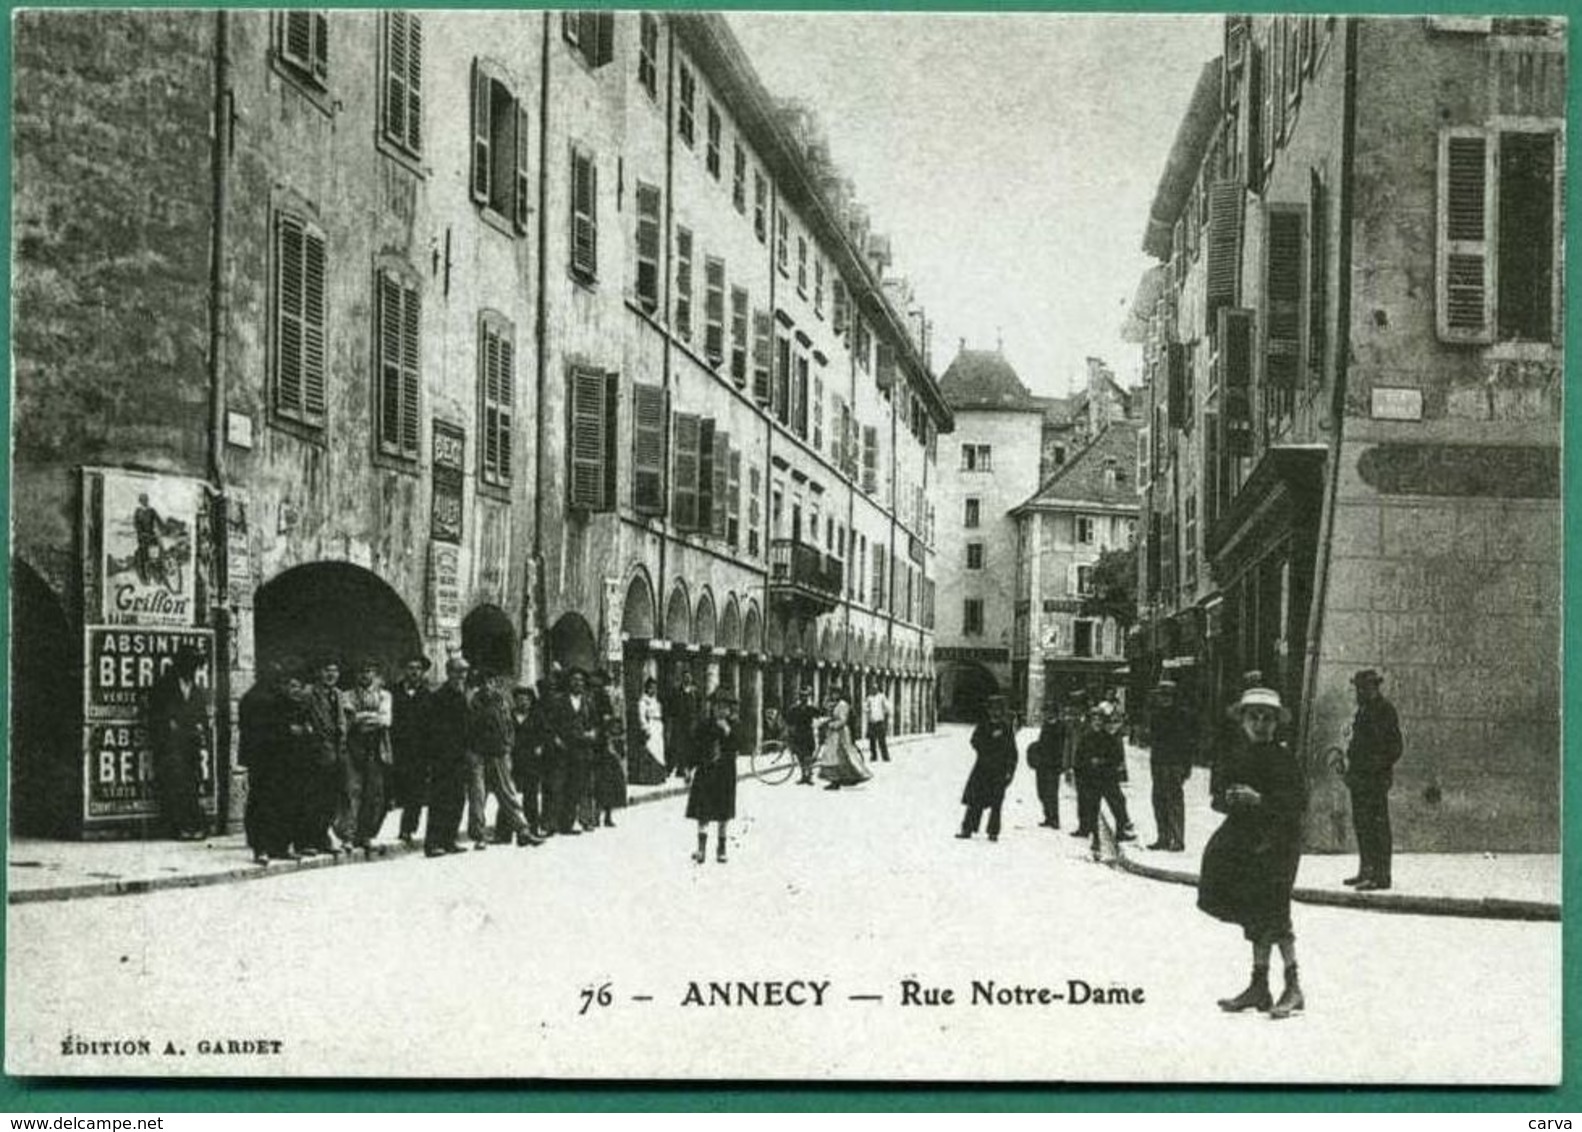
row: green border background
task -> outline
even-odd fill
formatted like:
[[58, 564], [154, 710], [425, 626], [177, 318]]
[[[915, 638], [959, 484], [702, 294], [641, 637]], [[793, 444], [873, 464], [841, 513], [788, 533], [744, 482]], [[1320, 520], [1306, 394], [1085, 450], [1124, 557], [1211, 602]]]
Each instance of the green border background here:
[[[0, 1113], [277, 1111], [461, 1112], [474, 1111], [1153, 1111], [1518, 1112], [1539, 1116], [1582, 1113], [1578, 1060], [1582, 1055], [1582, 965], [1574, 937], [1581, 919], [1578, 862], [1582, 857], [1582, 777], [1570, 770], [1563, 781], [1563, 1082], [1559, 1088], [1296, 1088], [1116, 1085], [784, 1085], [668, 1083], [296, 1080], [178, 1081], [150, 1078], [101, 1081], [0, 1077]], [[1570, 16], [1568, 94], [1568, 240], [1567, 373], [1582, 338], [1582, 189], [1582, 133], [1579, 126], [1582, 10], [1569, 11], [1556, 0], [1525, 4], [1504, 0], [1320, 4], [1310, 0], [1236, 5], [1195, 0], [1065, 0], [1055, 3], [919, 0], [850, 0], [689, 3], [666, 0], [616, 5], [594, 1], [591, 6], [618, 7], [819, 10], [1125, 12], [1204, 14], [1234, 11], [1408, 15], [1428, 12]], [[1565, 397], [1563, 474], [1565, 542], [1582, 541], [1582, 473], [1574, 457], [1582, 440], [1582, 398]], [[1582, 643], [1582, 614], [1575, 600], [1582, 570], [1568, 552], [1565, 563], [1563, 634], [1565, 659]], [[1576, 710], [1582, 706], [1582, 677], [1564, 665], [1562, 766], [1580, 734]], [[10, 170], [11, 14], [21, 5], [5, 0], [8, 18], [0, 36], [6, 130], [0, 134], [0, 154]], [[216, 7], [135, 0], [98, 4], [42, 0], [35, 6], [106, 7]], [[416, 8], [514, 8], [492, 0], [429, 0]], [[0, 469], [0, 516], [10, 531], [10, 458]], [[11, 410], [8, 369], [0, 420], [9, 439]], [[9, 272], [6, 303], [0, 309], [0, 336], [9, 348]], [[0, 653], [0, 684], [9, 689], [9, 646]], [[9, 605], [0, 605], [0, 634], [9, 642]], [[8, 813], [7, 776], [0, 776], [0, 812]], [[0, 222], [10, 249], [9, 176], [6, 209]], [[9, 553], [0, 562], [0, 584], [9, 589]], [[399, 6], [342, 0], [332, 8]], [[1498, 973], [1498, 955], [1489, 955], [1489, 971]], [[1446, 993], [1462, 993], [1465, 988], [1446, 985]]]

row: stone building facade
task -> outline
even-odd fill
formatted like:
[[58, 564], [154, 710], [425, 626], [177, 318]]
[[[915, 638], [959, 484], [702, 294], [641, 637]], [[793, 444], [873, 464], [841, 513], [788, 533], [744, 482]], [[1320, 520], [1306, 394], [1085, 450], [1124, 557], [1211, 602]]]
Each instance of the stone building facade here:
[[[266, 660], [327, 654], [393, 663], [406, 652], [455, 653], [531, 682], [553, 664], [608, 667], [629, 690], [648, 672], [734, 685], [755, 714], [796, 682], [883, 684], [906, 731], [930, 726], [932, 556], [925, 504], [939, 432], [951, 419], [922, 353], [918, 312], [897, 310], [884, 294], [886, 256], [809, 119], [768, 96], [723, 20], [712, 16], [574, 12], [29, 12], [16, 22], [15, 449], [13, 565], [16, 815], [22, 827], [92, 833], [138, 827], [153, 804], [133, 703], [179, 638], [201, 644], [217, 703], [210, 803], [234, 819], [245, 781], [234, 769], [233, 705]], [[146, 558], [163, 554], [173, 573], [149, 575]]]
[[1225, 54], [1207, 69], [1162, 177], [1144, 246], [1163, 263], [1164, 287], [1135, 323], [1146, 325], [1151, 433], [1138, 447], [1145, 488], [1140, 590], [1145, 615], [1133, 667], [1148, 681], [1171, 661], [1192, 674], [1191, 687], [1211, 720], [1254, 668], [1298, 710], [1293, 736], [1313, 787], [1307, 834], [1314, 848], [1344, 849], [1350, 836], [1346, 793], [1334, 770], [1353, 708], [1349, 677], [1361, 667], [1380, 670], [1407, 737], [1394, 804], [1398, 842], [1409, 849], [1553, 850], [1558, 844], [1563, 198], [1565, 51], [1564, 26], [1548, 19], [1235, 17], [1225, 20]]

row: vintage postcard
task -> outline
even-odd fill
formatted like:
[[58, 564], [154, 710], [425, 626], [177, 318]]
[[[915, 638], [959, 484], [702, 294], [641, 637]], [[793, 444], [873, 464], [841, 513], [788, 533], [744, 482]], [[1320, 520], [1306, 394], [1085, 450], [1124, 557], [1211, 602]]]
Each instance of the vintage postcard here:
[[1544, 1085], [1561, 1079], [1561, 504], [1567, 24], [1553, 17], [298, 9], [23, 10], [12, 14], [11, 671], [5, 1070], [13, 1076]]

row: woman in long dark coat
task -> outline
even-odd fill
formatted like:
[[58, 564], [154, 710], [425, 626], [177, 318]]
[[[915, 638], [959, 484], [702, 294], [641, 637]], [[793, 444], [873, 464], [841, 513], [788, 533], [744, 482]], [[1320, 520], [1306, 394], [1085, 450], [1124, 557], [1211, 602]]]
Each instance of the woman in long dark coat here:
[[708, 823], [715, 822], [717, 835], [716, 860], [723, 864], [727, 859], [726, 841], [729, 821], [734, 819], [737, 775], [737, 757], [741, 750], [741, 738], [735, 697], [722, 690], [716, 692], [700, 717], [693, 741], [693, 750], [696, 756], [685, 816], [697, 823], [697, 847], [692, 859], [701, 865], [706, 859]]
[[[1198, 907], [1215, 918], [1240, 925], [1252, 946], [1252, 976], [1248, 987], [1235, 997], [1218, 1001], [1225, 1011], [1265, 1010], [1278, 1020], [1304, 1008], [1289, 906], [1301, 855], [1302, 821], [1306, 806], [1305, 776], [1288, 747], [1274, 738], [1278, 728], [1291, 719], [1277, 692], [1264, 688], [1248, 688], [1234, 709], [1243, 738], [1222, 754], [1214, 770], [1211, 788], [1214, 808], [1228, 816], [1205, 847], [1200, 873]], [[1270, 954], [1278, 945], [1285, 968], [1285, 989], [1277, 1003], [1272, 1000], [1268, 978]]]
[[971, 838], [977, 831], [984, 809], [989, 811], [988, 838], [997, 842], [1001, 827], [1001, 813], [1005, 792], [1015, 772], [1017, 761], [1014, 730], [1004, 697], [994, 696], [989, 699], [988, 718], [975, 728], [970, 741], [977, 755], [962, 797], [962, 803], [966, 808], [961, 828], [956, 836], [963, 839]]

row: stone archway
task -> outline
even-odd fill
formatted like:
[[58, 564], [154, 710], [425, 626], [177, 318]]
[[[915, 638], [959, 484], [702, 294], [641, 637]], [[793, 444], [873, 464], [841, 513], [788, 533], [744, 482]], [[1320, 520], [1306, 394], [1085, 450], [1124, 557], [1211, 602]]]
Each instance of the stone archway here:
[[367, 659], [378, 663], [388, 679], [405, 656], [423, 651], [423, 641], [416, 622], [402, 598], [383, 579], [363, 568], [346, 562], [314, 562], [287, 569], [259, 588], [255, 594], [254, 611], [257, 669], [265, 672], [270, 664], [291, 657], [311, 663], [316, 657], [333, 656], [341, 663], [343, 672]]
[[672, 591], [667, 603], [665, 615], [665, 638], [673, 644], [691, 642], [691, 613], [685, 586], [679, 580]]
[[998, 681], [985, 666], [971, 661], [949, 661], [941, 664], [938, 670], [940, 710], [940, 719], [969, 722], [977, 722], [982, 719], [989, 697], [1000, 692]]
[[624, 636], [633, 640], [646, 640], [656, 636], [655, 604], [652, 590], [646, 572], [640, 570], [633, 575], [627, 589], [623, 610], [621, 629]]
[[578, 612], [564, 613], [553, 625], [549, 635], [550, 659], [568, 673], [574, 668], [590, 671], [599, 664], [596, 638], [590, 625]]
[[481, 604], [468, 613], [461, 623], [461, 652], [474, 669], [495, 674], [516, 673], [516, 640], [514, 628], [503, 610], [493, 604]]

